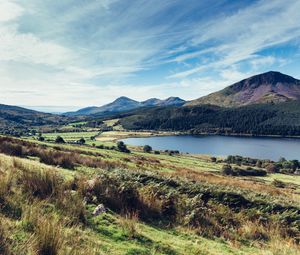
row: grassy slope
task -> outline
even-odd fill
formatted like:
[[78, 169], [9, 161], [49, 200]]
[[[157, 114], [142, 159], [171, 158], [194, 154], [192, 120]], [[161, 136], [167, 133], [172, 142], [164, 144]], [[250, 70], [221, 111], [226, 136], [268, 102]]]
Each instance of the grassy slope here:
[[[254, 253], [258, 254], [258, 249], [244, 246], [238, 248], [232, 247], [221, 240], [211, 240], [200, 237], [196, 235], [191, 231], [179, 229], [165, 229], [152, 226], [141, 222], [136, 224], [138, 235], [138, 239], [132, 239], [128, 237], [127, 231], [122, 224], [122, 217], [110, 211], [96, 217], [92, 217], [91, 214], [96, 205], [88, 206], [88, 221], [89, 227], [85, 228], [78, 226], [64, 228], [65, 235], [72, 239], [71, 232], [75, 236], [75, 240], [80, 237], [82, 244], [76, 247], [78, 254], [92, 254], [95, 249], [95, 254], [191, 254], [221, 254], [249, 254]], [[7, 216], [0, 211], [0, 218], [2, 223], [9, 227], [9, 239], [14, 245], [14, 251], [17, 254], [24, 254], [21, 252], [29, 252], [30, 248], [34, 249], [34, 245], [31, 242], [30, 234], [26, 233], [25, 218], [15, 219]], [[32, 160], [20, 159], [7, 156], [0, 154], [0, 162], [2, 169], [8, 171], [13, 168], [16, 169], [16, 160], [23, 169], [35, 170], [39, 169], [57, 171], [68, 179], [73, 176], [75, 172], [62, 169], [53, 168]], [[70, 251], [75, 242], [69, 239], [69, 245], [66, 241], [64, 252]], [[59, 215], [59, 210], [54, 212]], [[90, 246], [88, 251], [86, 245]], [[26, 206], [24, 201], [24, 207]]]
[[[68, 254], [72, 246], [76, 246], [77, 254], [206, 254], [297, 254], [293, 247], [287, 248], [283, 244], [279, 247], [274, 243], [261, 249], [258, 244], [231, 243], [220, 239], [208, 239], [196, 235], [194, 231], [186, 228], [172, 227], [168, 228], [155, 226], [141, 221], [134, 223], [136, 229], [137, 237], [131, 239], [124, 217], [111, 211], [96, 217], [90, 215], [96, 205], [89, 205], [87, 215], [88, 223], [86, 227], [80, 225], [66, 226], [62, 229], [69, 240], [65, 245], [65, 250], [60, 254]], [[219, 175], [222, 164], [212, 163], [207, 156], [182, 155], [172, 156], [165, 154], [158, 155], [142, 153], [138, 148], [132, 148], [134, 153], [128, 154], [110, 150], [101, 150], [92, 147], [65, 145], [59, 145], [63, 150], [74, 149], [84, 152], [100, 152], [103, 158], [109, 161], [123, 164], [128, 171], [134, 171], [154, 172], [163, 176], [181, 178], [200, 182], [204, 185], [216, 185], [215, 189], [226, 190], [236, 190], [249, 196], [249, 192], [260, 194], [283, 204], [288, 203], [296, 204], [300, 202], [300, 197], [294, 189], [290, 188], [281, 189], [273, 187], [270, 183], [273, 178], [294, 183], [300, 187], [300, 176], [291, 177], [286, 175], [272, 175], [262, 178], [239, 178], [227, 177]], [[99, 170], [79, 165], [74, 172], [66, 169], [49, 167], [36, 161], [36, 159], [17, 159], [0, 154], [0, 161], [1, 170], [6, 172], [21, 168], [27, 170], [45, 169], [55, 171], [64, 176], [67, 180], [78, 174], [82, 174], [87, 178], [93, 177]], [[23, 228], [24, 218], [16, 219], [6, 216], [0, 209], [0, 218], [9, 228], [9, 238], [14, 243], [15, 249], [20, 251], [31, 242], [30, 234]], [[38, 142], [51, 147], [58, 145]], [[55, 209], [55, 214], [59, 216], [60, 212]], [[25, 199], [22, 203], [26, 204]]]

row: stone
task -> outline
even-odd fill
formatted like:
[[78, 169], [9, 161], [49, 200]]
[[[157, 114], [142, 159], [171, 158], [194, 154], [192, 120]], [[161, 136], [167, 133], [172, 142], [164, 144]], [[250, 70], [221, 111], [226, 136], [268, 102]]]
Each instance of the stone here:
[[103, 204], [99, 204], [94, 210], [92, 214], [93, 216], [97, 216], [106, 212], [106, 209], [104, 205]]

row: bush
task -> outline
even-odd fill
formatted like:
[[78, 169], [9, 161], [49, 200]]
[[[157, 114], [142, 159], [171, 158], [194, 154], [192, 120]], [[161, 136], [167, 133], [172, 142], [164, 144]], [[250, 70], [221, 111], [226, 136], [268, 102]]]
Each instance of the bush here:
[[278, 166], [274, 164], [269, 164], [266, 169], [268, 171], [266, 172], [273, 173], [277, 173], [279, 170]]
[[5, 142], [0, 143], [0, 152], [10, 156], [22, 157], [23, 155], [23, 147], [21, 145], [12, 143], [7, 141], [3, 141]]
[[152, 151], [152, 147], [148, 145], [146, 145], [143, 147], [143, 151], [146, 153], [150, 153]]
[[222, 174], [227, 175], [232, 175], [233, 171], [231, 165], [227, 164], [226, 164], [222, 166], [222, 171], [221, 169], [222, 173]]
[[65, 143], [64, 139], [60, 136], [57, 136], [55, 140], [55, 143]]
[[121, 152], [130, 153], [130, 150], [127, 148], [126, 143], [125, 145], [123, 141], [119, 141], [117, 144], [117, 149]]
[[159, 155], [160, 153], [160, 151], [156, 151], [158, 150], [154, 151], [154, 154]]
[[217, 160], [217, 158], [215, 157], [211, 157], [211, 162], [216, 162]]
[[84, 138], [80, 138], [80, 141], [79, 139], [78, 143], [83, 145], [84, 143], [85, 145], [85, 141], [86, 142]]
[[265, 170], [261, 169], [254, 169], [250, 167], [245, 168], [247, 169], [243, 169], [241, 168], [235, 167], [233, 170], [232, 175], [237, 176], [266, 176], [267, 172]]
[[39, 154], [40, 162], [50, 165], [59, 166], [63, 168], [72, 169], [74, 169], [75, 165], [75, 156], [76, 154], [71, 155], [70, 153], [59, 152], [53, 151], [49, 151], [43, 150], [45, 151], [41, 151], [37, 154]]

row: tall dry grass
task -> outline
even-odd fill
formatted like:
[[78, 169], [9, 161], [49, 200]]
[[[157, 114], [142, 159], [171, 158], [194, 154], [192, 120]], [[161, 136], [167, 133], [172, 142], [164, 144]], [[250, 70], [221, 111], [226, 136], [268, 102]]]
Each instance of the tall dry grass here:
[[139, 217], [137, 212], [129, 212], [124, 215], [124, 216], [119, 218], [119, 221], [118, 221], [123, 231], [129, 239], [133, 239], [137, 237], [138, 237], [139, 233], [138, 223]]
[[64, 236], [63, 226], [55, 219], [51, 217], [41, 217], [38, 221], [35, 232], [36, 244], [36, 248], [37, 254], [42, 255], [55, 255], [59, 254], [59, 251], [63, 248], [64, 242], [65, 237]]

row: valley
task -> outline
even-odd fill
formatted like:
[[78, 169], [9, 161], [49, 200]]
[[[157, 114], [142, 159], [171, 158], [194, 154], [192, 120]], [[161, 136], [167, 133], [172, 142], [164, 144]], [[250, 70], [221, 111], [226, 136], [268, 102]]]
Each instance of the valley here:
[[[150, 105], [122, 97], [103, 107], [89, 107], [76, 112], [57, 115], [38, 112], [14, 106], [1, 105], [0, 168], [0, 254], [25, 254], [81, 254], [146, 255], [151, 254], [182, 255], [257, 254], [261, 255], [296, 254], [300, 253], [300, 164], [299, 160], [300, 110], [299, 100], [291, 94], [286, 94], [287, 100], [275, 100], [265, 101], [261, 99], [237, 106], [219, 105], [214, 96], [203, 104], [196, 101], [185, 102], [174, 97], [167, 101], [155, 99], [146, 100]], [[229, 89], [257, 88], [257, 82], [263, 81], [269, 84], [281, 84], [286, 81], [298, 82], [281, 75], [267, 73], [240, 83]], [[254, 79], [256, 86], [250, 84]], [[230, 96], [231, 103], [235, 96]]]

